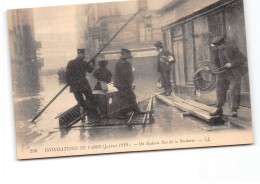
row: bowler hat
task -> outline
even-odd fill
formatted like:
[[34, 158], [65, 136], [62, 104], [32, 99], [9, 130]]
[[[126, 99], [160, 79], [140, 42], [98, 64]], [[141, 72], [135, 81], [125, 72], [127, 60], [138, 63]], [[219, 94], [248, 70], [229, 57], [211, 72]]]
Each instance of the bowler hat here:
[[85, 54], [85, 52], [86, 54], [85, 49], [77, 49], [77, 53], [80, 54]]
[[126, 49], [122, 48], [121, 50], [121, 54], [125, 53], [130, 54], [131, 54], [131, 51], [128, 49]]
[[163, 48], [163, 43], [160, 41], [157, 42], [153, 45], [156, 47]]

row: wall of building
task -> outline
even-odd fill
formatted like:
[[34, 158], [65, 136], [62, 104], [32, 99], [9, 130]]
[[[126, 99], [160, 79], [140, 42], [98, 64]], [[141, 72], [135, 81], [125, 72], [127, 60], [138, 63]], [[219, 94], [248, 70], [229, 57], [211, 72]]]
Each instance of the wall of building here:
[[[162, 25], [164, 26], [171, 23], [176, 21], [193, 13], [214, 3], [218, 2], [220, 0], [173, 0], [170, 2], [174, 2], [173, 4], [173, 8], [169, 11], [162, 9], [161, 13], [164, 13], [161, 20]], [[167, 3], [165, 6], [167, 7]], [[165, 11], [167, 12], [164, 12]]]
[[[161, 33], [161, 25], [159, 19], [159, 15], [150, 10], [149, 3], [145, 0], [134, 0], [136, 1], [131, 1], [111, 3], [105, 3], [88, 5], [79, 7], [79, 15], [83, 12], [86, 18], [86, 21], [79, 20], [82, 28], [79, 34], [82, 35], [81, 37], [85, 36], [85, 38], [80, 41], [83, 46], [89, 50], [92, 56], [100, 50], [115, 34], [133, 15], [137, 12], [139, 8], [143, 8], [144, 11], [140, 12], [115, 38], [106, 48], [102, 53], [105, 58], [109, 60], [118, 59], [120, 56], [120, 48], [127, 48], [132, 50], [134, 56], [139, 58], [144, 57], [156, 57], [157, 53], [154, 46], [155, 41], [162, 40]], [[90, 20], [92, 20], [93, 24], [89, 24]]]
[[33, 10], [29, 9], [23, 9], [19, 10], [8, 10], [8, 21], [10, 53], [10, 57], [12, 72], [13, 90], [16, 96], [25, 96], [36, 91], [39, 87], [39, 70], [42, 64], [42, 59], [39, 63], [36, 52], [37, 48], [40, 44], [35, 41], [34, 35], [33, 14]]

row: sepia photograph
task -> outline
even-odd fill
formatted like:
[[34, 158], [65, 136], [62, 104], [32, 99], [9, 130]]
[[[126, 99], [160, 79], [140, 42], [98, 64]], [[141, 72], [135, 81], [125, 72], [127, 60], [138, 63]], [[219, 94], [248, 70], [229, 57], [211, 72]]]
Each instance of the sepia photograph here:
[[17, 159], [28, 159], [99, 154], [187, 148], [254, 144], [251, 109], [249, 76], [244, 5], [243, 0], [133, 0], [112, 2], [16, 9], [7, 10], [10, 60], [14, 114], [14, 124], [15, 130]]

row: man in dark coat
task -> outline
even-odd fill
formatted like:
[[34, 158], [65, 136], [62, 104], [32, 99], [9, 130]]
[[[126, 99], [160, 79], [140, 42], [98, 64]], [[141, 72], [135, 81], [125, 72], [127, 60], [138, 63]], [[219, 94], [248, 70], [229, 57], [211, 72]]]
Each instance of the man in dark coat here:
[[131, 62], [132, 57], [131, 52], [130, 50], [126, 49], [122, 49], [121, 52], [121, 57], [117, 63], [115, 67], [115, 69], [114, 86], [118, 89], [119, 105], [119, 115], [118, 117], [123, 119], [127, 118], [127, 113], [130, 112], [134, 112], [135, 115], [142, 114], [145, 112], [141, 112], [136, 101], [136, 97], [133, 91], [132, 85], [134, 80], [133, 68]]
[[169, 51], [164, 49], [163, 46], [162, 42], [157, 42], [155, 45], [156, 48], [158, 52], [158, 63], [157, 72], [159, 72], [161, 76], [161, 80], [162, 86], [164, 89], [164, 95], [167, 96], [171, 95], [172, 89], [170, 80], [171, 66], [172, 64], [176, 62], [174, 57]]
[[[93, 70], [95, 61], [93, 59], [91, 63], [88, 63], [84, 61], [85, 57], [85, 50], [83, 49], [78, 49], [77, 51], [78, 55], [76, 59], [69, 61], [66, 72], [66, 84], [70, 86], [70, 90], [74, 95], [75, 98], [80, 106], [81, 118], [83, 123], [85, 120], [85, 110], [87, 110], [88, 116], [92, 116], [94, 118], [98, 118], [100, 114], [99, 111], [97, 103], [94, 96], [93, 96], [91, 88], [87, 79], [86, 78], [86, 72], [91, 73]], [[86, 104], [85, 100], [86, 98], [88, 100], [90, 104]], [[85, 99], [84, 98], [85, 95]]]
[[221, 69], [221, 71], [225, 70], [219, 74], [218, 79], [219, 79], [216, 86], [217, 100], [217, 111], [210, 115], [223, 115], [223, 110], [222, 108], [226, 100], [227, 92], [229, 88], [230, 90], [231, 115], [231, 116], [236, 117], [237, 115], [237, 111], [239, 107], [240, 99], [240, 93], [241, 77], [248, 72], [247, 65], [247, 59], [241, 52], [238, 48], [234, 46], [230, 46], [225, 42], [225, 38], [222, 36], [216, 36], [212, 41], [211, 47], [213, 47], [212, 52], [212, 56], [216, 66]]

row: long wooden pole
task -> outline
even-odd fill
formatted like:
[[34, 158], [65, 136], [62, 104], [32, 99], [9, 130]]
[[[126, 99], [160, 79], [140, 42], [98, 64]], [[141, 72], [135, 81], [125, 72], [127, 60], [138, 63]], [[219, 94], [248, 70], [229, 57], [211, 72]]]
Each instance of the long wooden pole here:
[[[93, 59], [94, 59], [106, 48], [119, 33], [132, 21], [141, 10], [140, 8], [125, 24], [121, 27], [109, 41], [95, 54], [90, 61]], [[33, 122], [43, 113], [56, 98], [69, 86], [67, 85], [65, 85], [57, 94], [41, 111], [35, 116], [34, 117], [31, 121], [32, 122]]]
[[45, 111], [56, 98], [69, 86], [67, 85], [65, 85], [56, 95], [42, 110], [35, 116], [34, 117], [31, 121], [32, 122], [33, 122]]
[[93, 56], [94, 59], [107, 47], [118, 34], [132, 21], [141, 10], [140, 8], [125, 24], [121, 27], [109, 41], [94, 55], [96, 56]]

